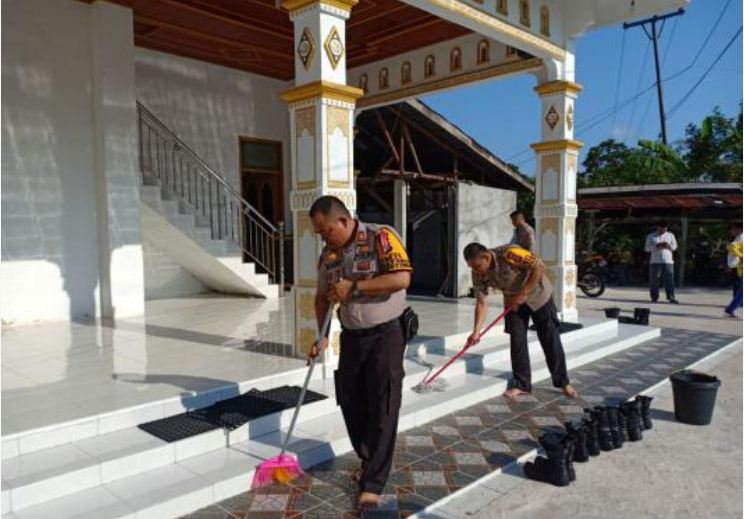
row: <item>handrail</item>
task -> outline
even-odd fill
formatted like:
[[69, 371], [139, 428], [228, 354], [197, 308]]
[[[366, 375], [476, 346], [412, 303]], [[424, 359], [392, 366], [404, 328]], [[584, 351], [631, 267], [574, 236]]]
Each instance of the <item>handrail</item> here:
[[230, 185], [204, 161], [186, 144], [149, 110], [139, 102], [137, 102], [137, 107], [144, 115], [158, 126], [176, 142], [180, 148], [186, 152], [216, 180], [221, 184], [255, 216], [274, 231], [279, 229], [270, 222], [251, 205]]
[[191, 208], [204, 225], [209, 225], [212, 239], [225, 240], [237, 246], [248, 257], [267, 272], [274, 283], [279, 283], [283, 294], [284, 276], [283, 245], [284, 225], [275, 226], [261, 214], [171, 130], [141, 103], [137, 102], [140, 161], [140, 168], [143, 181], [153, 178], [171, 194], [176, 196], [179, 202]]

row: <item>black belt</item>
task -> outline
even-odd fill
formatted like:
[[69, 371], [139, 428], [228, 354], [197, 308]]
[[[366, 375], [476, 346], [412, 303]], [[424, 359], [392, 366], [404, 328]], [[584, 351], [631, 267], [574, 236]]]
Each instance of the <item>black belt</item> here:
[[394, 325], [400, 326], [400, 317], [397, 317], [391, 320], [373, 327], [360, 329], [352, 329], [346, 328], [342, 326], [342, 331], [343, 333], [355, 336], [366, 336], [381, 332], [390, 327]]

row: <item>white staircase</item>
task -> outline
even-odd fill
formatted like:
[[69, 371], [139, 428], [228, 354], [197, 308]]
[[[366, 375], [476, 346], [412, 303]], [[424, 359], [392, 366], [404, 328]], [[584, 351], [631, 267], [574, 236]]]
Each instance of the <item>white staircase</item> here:
[[[291, 415], [290, 410], [259, 418], [234, 431], [217, 430], [172, 443], [166, 443], [138, 429], [138, 423], [183, 412], [176, 399], [119, 411], [114, 419], [108, 416], [96, 417], [95, 428], [65, 424], [3, 438], [2, 483], [2, 519], [94, 517], [98, 519], [127, 517], [164, 519], [185, 514], [245, 491], [249, 488], [255, 467], [265, 459], [277, 455]], [[508, 336], [494, 332], [490, 339], [485, 340], [446, 371], [447, 391], [420, 395], [411, 390], [433, 366], [441, 366], [455, 351], [452, 342], [460, 336], [429, 339], [412, 344], [408, 349], [399, 431], [410, 429], [454, 411], [497, 396], [505, 389], [510, 369]], [[336, 406], [332, 377], [322, 378], [323, 370], [318, 369], [310, 389], [327, 395], [328, 399], [304, 406], [290, 448], [305, 468], [351, 450], [341, 414]], [[562, 335], [569, 370], [660, 336], [658, 329], [619, 324], [615, 321], [589, 321], [584, 328]], [[305, 370], [300, 369], [240, 384], [241, 393], [252, 387], [263, 389], [288, 384], [301, 385]], [[550, 377], [537, 338], [530, 332], [530, 353], [533, 360], [533, 381]], [[203, 395], [203, 406], [225, 397], [219, 390]]]
[[[142, 105], [138, 104], [140, 136], [140, 166], [141, 174], [140, 199], [143, 235], [146, 240], [214, 291], [232, 294], [274, 298], [280, 295], [283, 282], [282, 255], [283, 229], [275, 227], [261, 215], [169, 129]], [[243, 261], [244, 255], [252, 261]]]

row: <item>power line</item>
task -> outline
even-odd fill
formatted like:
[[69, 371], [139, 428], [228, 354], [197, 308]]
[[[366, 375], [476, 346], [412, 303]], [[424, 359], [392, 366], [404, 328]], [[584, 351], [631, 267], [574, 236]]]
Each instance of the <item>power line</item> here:
[[704, 73], [682, 98], [669, 110], [669, 115], [670, 117], [685, 103], [698, 87], [707, 77], [716, 65], [742, 33], [742, 27], [740, 27]]
[[[661, 66], [659, 58], [659, 41], [667, 20], [670, 18], [681, 16], [685, 11], [681, 8], [675, 12], [659, 16], [655, 15], [651, 17], [635, 22], [622, 24], [624, 29], [640, 26], [653, 45], [658, 105], [661, 131], [661, 139], [664, 144], [667, 144], [666, 120], [663, 98], [663, 91], [661, 75]], [[659, 31], [657, 31], [657, 23], [661, 21], [661, 26]], [[650, 24], [650, 34], [646, 28], [646, 24]], [[632, 126], [632, 115], [631, 120], [628, 127]], [[636, 110], [634, 104], [633, 110]]]
[[[639, 74], [636, 90], [639, 90], [645, 76], [647, 59], [648, 57], [651, 44], [651, 40], [649, 40], [646, 47], [645, 51], [644, 56]], [[635, 98], [630, 113], [630, 117], [626, 126], [626, 128], [630, 128], [632, 124], [635, 114], [637, 103]], [[627, 129], [622, 138], [627, 138]]]
[[[622, 37], [619, 63], [616, 82], [615, 95], [614, 105], [615, 109], [617, 109], [620, 87], [623, 63], [625, 43], [625, 37], [626, 33], [624, 30], [622, 33]], [[611, 126], [610, 127], [613, 132], [615, 125], [615, 118], [616, 112], [614, 112]]]
[[[679, 18], [674, 18], [670, 36], [669, 37], [662, 59], [662, 66], [664, 65], [669, 54], [677, 27]], [[649, 97], [637, 130], [635, 133], [636, 140], [641, 132], [642, 132], [644, 124], [654, 97], [650, 96]]]
[[[634, 100], [648, 92], [656, 86], [654, 83], [621, 102], [610, 108], [589, 117], [576, 125], [577, 135], [585, 133], [607, 119], [611, 115], [615, 114], [619, 111], [623, 109]], [[697, 52], [691, 63], [682, 69], [661, 80], [662, 83], [675, 79], [679, 77], [694, 67], [697, 61], [704, 50], [721, 21], [732, 0], [727, 0], [720, 12], [717, 18]], [[529, 146], [523, 150], [511, 156], [505, 160], [510, 161], [533, 150]], [[518, 164], [518, 166], [532, 159], [531, 158]], [[667, 50], [669, 49], [670, 45], [668, 45]]]

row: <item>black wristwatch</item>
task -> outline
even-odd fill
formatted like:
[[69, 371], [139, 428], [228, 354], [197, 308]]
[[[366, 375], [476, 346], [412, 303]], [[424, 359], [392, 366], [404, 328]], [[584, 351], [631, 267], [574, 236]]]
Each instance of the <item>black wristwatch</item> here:
[[363, 295], [358, 287], [357, 280], [353, 281], [351, 289], [351, 293], [352, 297], [359, 297]]

